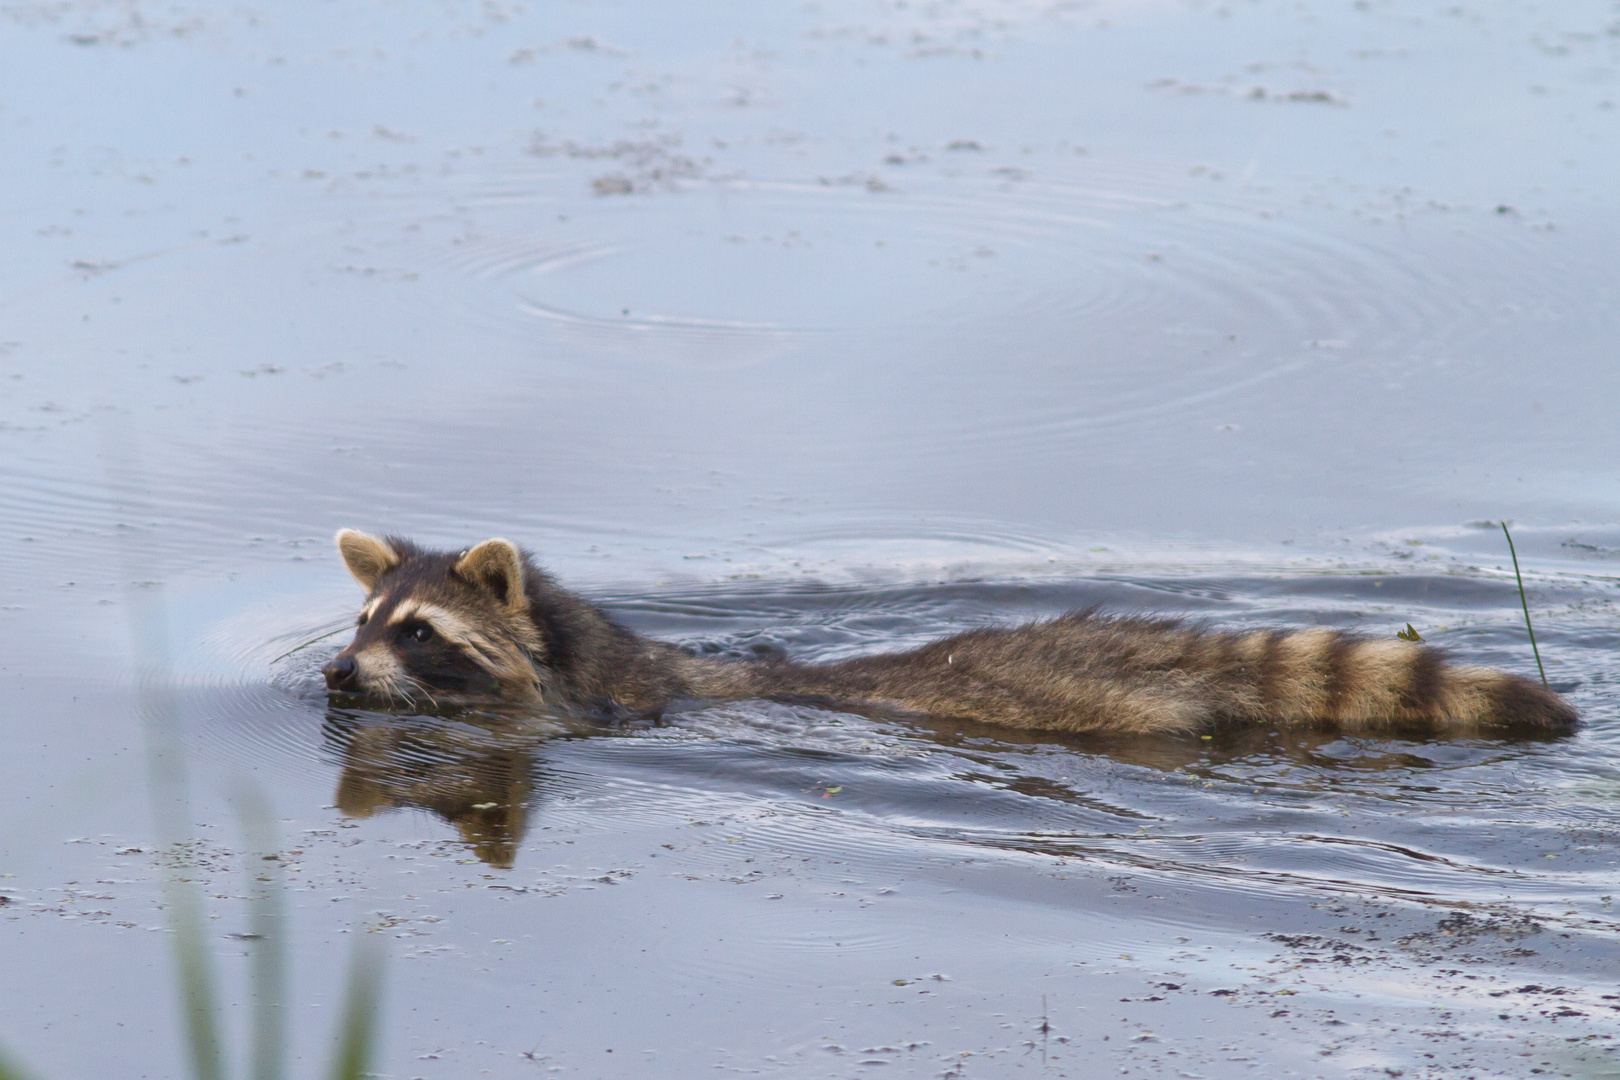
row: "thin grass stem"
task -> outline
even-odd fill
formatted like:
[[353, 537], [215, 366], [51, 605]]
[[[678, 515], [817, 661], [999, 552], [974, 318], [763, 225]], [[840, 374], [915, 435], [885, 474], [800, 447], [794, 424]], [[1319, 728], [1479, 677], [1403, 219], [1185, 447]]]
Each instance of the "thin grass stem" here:
[[311, 639], [287, 651], [268, 662], [272, 665], [312, 645], [342, 633], [353, 628], [346, 624], [341, 627]]
[[225, 1080], [226, 1071], [218, 1018], [217, 1001], [201, 903], [196, 889], [179, 878], [180, 867], [170, 867], [164, 891], [181, 987], [181, 1000], [193, 1075], [198, 1080]]
[[0, 1050], [0, 1080], [33, 1080], [32, 1074], [27, 1072], [1, 1048]]
[[253, 1080], [284, 1080], [287, 1033], [286, 963], [287, 947], [282, 873], [272, 807], [268, 797], [257, 783], [246, 777], [239, 786], [236, 803], [244, 834], [252, 911], [249, 923], [249, 984], [252, 1013], [251, 1057], [248, 1076]]
[[155, 561], [139, 542], [140, 522], [149, 517], [136, 439], [127, 419], [114, 415], [102, 430], [108, 483], [127, 526], [117, 531], [126, 592], [127, 623], [136, 664], [137, 705], [145, 736], [149, 788], [155, 829], [164, 853], [164, 906], [173, 942], [180, 987], [180, 1002], [195, 1080], [225, 1080], [226, 1069], [201, 895], [184, 874], [191, 857], [184, 839], [190, 828], [190, 803], [180, 716], [170, 661], [167, 615], [160, 586], [150, 577]]
[[1527, 631], [1543, 685], [1545, 690], [1549, 688], [1533, 629], [1526, 596], [1515, 548], [1505, 519], [1501, 525], [1509, 547], [1512, 559]]
[[340, 1028], [338, 1052], [331, 1073], [332, 1080], [358, 1080], [369, 1075], [374, 1054], [375, 1028], [381, 990], [384, 957], [382, 940], [363, 931], [357, 938], [353, 951], [344, 1012]]

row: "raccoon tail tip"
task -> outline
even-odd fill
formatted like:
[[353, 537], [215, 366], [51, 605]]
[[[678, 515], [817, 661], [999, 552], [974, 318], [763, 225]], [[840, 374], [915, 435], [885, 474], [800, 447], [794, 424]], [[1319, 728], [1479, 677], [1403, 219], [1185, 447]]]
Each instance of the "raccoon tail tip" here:
[[1451, 669], [1443, 701], [1444, 711], [1457, 719], [1487, 727], [1566, 733], [1576, 727], [1579, 719], [1576, 710], [1560, 695], [1525, 677], [1487, 668], [1460, 666]]

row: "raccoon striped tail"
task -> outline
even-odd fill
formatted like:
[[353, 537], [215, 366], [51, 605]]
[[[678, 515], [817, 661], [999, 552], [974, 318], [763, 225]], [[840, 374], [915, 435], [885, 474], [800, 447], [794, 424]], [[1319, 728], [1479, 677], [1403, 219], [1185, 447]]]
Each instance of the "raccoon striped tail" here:
[[1576, 724], [1577, 712], [1557, 694], [1521, 676], [1493, 669], [1448, 663], [1437, 650], [1402, 640], [1365, 640], [1322, 628], [1292, 633], [1249, 635], [1243, 641], [1259, 654], [1259, 711], [1265, 719], [1281, 722], [1326, 722], [1347, 731], [1416, 725], [1440, 728], [1500, 728], [1566, 730]]

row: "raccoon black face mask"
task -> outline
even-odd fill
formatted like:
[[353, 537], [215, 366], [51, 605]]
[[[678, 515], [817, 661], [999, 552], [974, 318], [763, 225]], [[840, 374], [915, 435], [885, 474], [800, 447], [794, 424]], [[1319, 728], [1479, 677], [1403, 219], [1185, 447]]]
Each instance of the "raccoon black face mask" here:
[[585, 600], [563, 589], [512, 542], [494, 538], [456, 553], [431, 552], [402, 539], [342, 530], [336, 544], [350, 572], [367, 592], [354, 639], [322, 669], [330, 691], [427, 704], [486, 704], [614, 715], [655, 715], [675, 699], [787, 698], [904, 714], [957, 718], [1026, 729], [1129, 733], [1208, 731], [1220, 725], [1263, 723], [1356, 731], [1413, 730], [1462, 734], [1488, 729], [1568, 730], [1577, 714], [1561, 697], [1521, 677], [1492, 669], [1453, 664], [1429, 646], [1396, 639], [1367, 639], [1328, 629], [1217, 631], [1171, 619], [1115, 617], [1084, 610], [1033, 624], [972, 630], [911, 650], [821, 665], [797, 664], [781, 657], [737, 662], [701, 657], [628, 631]]

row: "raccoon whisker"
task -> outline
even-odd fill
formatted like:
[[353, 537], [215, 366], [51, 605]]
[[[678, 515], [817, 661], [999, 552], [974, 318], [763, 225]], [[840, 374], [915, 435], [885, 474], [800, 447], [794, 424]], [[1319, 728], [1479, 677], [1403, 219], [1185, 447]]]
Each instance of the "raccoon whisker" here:
[[427, 687], [417, 679], [403, 672], [392, 672], [377, 688], [378, 692], [391, 699], [406, 702], [414, 701], [418, 696], [428, 694]]
[[441, 707], [440, 703], [427, 684], [418, 678], [406, 675], [401, 681], [413, 694], [401, 695], [409, 697], [419, 696], [426, 699], [431, 706], [436, 709]]

